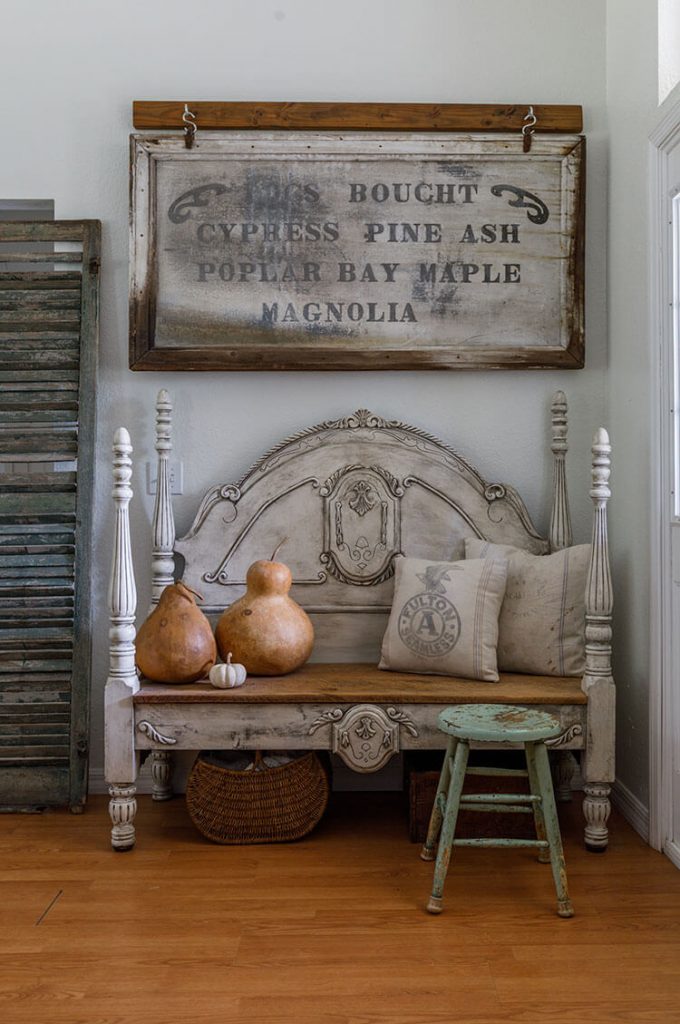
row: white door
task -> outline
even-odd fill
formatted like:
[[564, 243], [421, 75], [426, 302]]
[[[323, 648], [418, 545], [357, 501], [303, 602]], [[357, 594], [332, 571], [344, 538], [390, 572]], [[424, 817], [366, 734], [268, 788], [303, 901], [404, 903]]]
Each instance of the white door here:
[[654, 377], [655, 455], [657, 461], [652, 546], [653, 609], [652, 668], [650, 703], [651, 746], [651, 807], [650, 840], [680, 867], [680, 90], [676, 89], [670, 104], [664, 105], [665, 115], [651, 138], [652, 251], [651, 272], [652, 324], [656, 370]]

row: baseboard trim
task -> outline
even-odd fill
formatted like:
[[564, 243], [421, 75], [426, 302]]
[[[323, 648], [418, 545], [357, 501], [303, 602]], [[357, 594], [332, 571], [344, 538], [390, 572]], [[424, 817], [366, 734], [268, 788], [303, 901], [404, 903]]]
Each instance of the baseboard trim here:
[[664, 846], [663, 852], [679, 870], [680, 868], [680, 845], [674, 842], [669, 841]]
[[649, 809], [632, 792], [627, 786], [617, 779], [612, 787], [611, 798], [614, 805], [645, 842], [649, 842]]

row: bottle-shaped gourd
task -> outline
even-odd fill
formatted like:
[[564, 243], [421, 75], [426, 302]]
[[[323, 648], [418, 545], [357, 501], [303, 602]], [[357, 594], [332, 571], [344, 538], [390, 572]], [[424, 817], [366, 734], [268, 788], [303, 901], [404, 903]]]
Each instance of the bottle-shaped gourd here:
[[282, 675], [292, 672], [306, 662], [312, 651], [314, 640], [313, 626], [307, 614], [289, 595], [293, 577], [285, 564], [274, 561], [275, 553], [271, 560], [258, 560], [251, 565], [246, 576], [247, 589], [245, 595], [225, 610], [217, 624], [216, 638], [219, 651], [225, 662], [230, 652], [235, 662], [243, 664], [249, 675]]
[[141, 627], [136, 637], [136, 662], [143, 676], [152, 681], [171, 683], [186, 683], [195, 681], [206, 676], [216, 661], [216, 646], [209, 620], [198, 607], [195, 599], [198, 595], [184, 584], [179, 582], [168, 586], [163, 590], [158, 605]]

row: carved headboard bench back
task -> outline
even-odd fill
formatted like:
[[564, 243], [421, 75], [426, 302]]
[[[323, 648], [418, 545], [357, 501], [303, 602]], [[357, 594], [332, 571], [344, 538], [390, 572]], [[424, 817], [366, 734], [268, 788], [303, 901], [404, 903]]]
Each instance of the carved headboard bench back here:
[[153, 601], [174, 576], [173, 550], [184, 558], [183, 580], [203, 596], [206, 613], [216, 615], [244, 593], [246, 569], [254, 560], [269, 557], [280, 543], [279, 557], [291, 567], [294, 582], [292, 595], [312, 616], [316, 633], [314, 661], [376, 661], [392, 598], [394, 559], [397, 554], [439, 559], [463, 558], [463, 538], [472, 535], [542, 553], [571, 542], [564, 468], [566, 445], [566, 399], [558, 391], [552, 405], [552, 447], [556, 462], [551, 540], [540, 537], [519, 494], [507, 484], [489, 483], [446, 444], [417, 428], [361, 410], [346, 418], [307, 428], [268, 451], [239, 482], [215, 486], [204, 496], [189, 532], [175, 543], [168, 474], [171, 406], [168, 393], [160, 392], [157, 407], [158, 490], [154, 519]]

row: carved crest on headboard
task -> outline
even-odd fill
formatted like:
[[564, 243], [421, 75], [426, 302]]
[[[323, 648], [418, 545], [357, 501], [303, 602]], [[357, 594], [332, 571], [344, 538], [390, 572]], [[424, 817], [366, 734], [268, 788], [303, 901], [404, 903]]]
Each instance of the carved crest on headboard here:
[[339, 469], [329, 477], [320, 490], [324, 505], [324, 549], [319, 558], [332, 575], [341, 582], [364, 586], [376, 585], [393, 575], [393, 562], [395, 555], [400, 553], [400, 528], [401, 516], [399, 503], [404, 491], [397, 478], [382, 466], [349, 465]]

